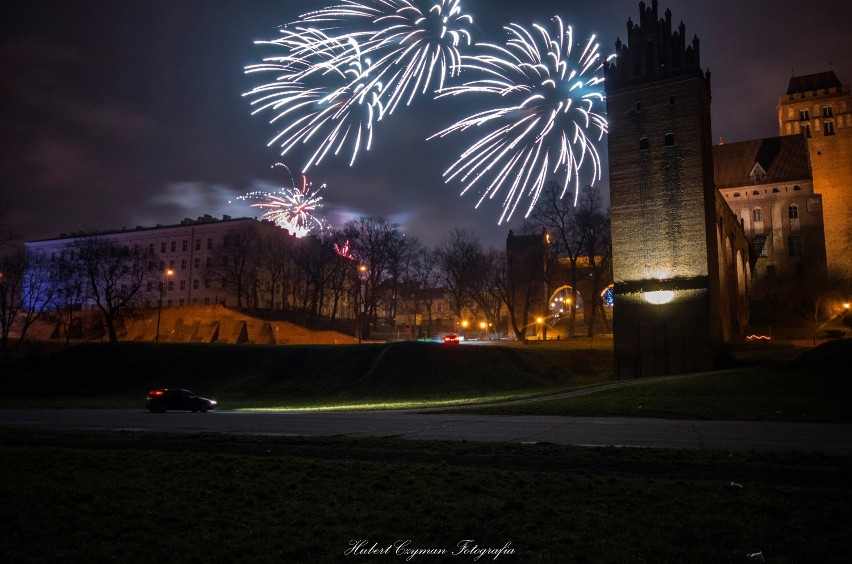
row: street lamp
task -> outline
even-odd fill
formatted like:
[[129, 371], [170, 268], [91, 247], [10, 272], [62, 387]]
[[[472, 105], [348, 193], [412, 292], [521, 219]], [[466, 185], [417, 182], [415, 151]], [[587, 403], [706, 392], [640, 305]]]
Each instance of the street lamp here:
[[361, 297], [362, 276], [368, 271], [367, 266], [362, 264], [358, 269], [356, 300], [356, 319], [358, 343], [361, 344], [362, 340], [363, 322], [363, 318], [361, 310], [363, 301]]
[[174, 277], [174, 269], [166, 269], [163, 273], [161, 278], [159, 290], [158, 310], [156, 332], [155, 342], [159, 342], [160, 329], [160, 325], [162, 305], [163, 294], [167, 276], [168, 277]]

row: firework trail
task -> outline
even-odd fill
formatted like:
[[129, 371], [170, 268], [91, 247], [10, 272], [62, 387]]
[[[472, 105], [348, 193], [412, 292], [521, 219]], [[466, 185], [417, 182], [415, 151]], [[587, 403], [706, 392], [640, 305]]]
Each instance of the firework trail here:
[[562, 176], [563, 196], [570, 184], [574, 183], [575, 204], [579, 192], [581, 169], [591, 168], [591, 185], [601, 177], [600, 157], [594, 143], [600, 141], [607, 130], [607, 121], [597, 108], [605, 103], [603, 63], [594, 35], [583, 44], [574, 44], [573, 30], [555, 16], [549, 29], [535, 23], [530, 31], [514, 23], [505, 28], [510, 35], [505, 45], [477, 44], [482, 53], [464, 57], [464, 67], [477, 74], [477, 79], [440, 91], [438, 97], [474, 94], [493, 97], [500, 106], [466, 117], [429, 138], [442, 137], [474, 127], [487, 131], [467, 149], [444, 173], [445, 182], [458, 181], [463, 184], [462, 195], [478, 184], [482, 186], [477, 208], [486, 198], [491, 199], [505, 186], [506, 191], [498, 224], [511, 218], [518, 205], [528, 196], [529, 202], [525, 215], [531, 212], [544, 185], [554, 175]]
[[283, 127], [267, 145], [279, 144], [282, 156], [300, 143], [306, 144], [313, 139], [318, 139], [316, 148], [303, 167], [303, 172], [321, 161], [331, 150], [336, 156], [351, 142], [348, 149], [351, 153], [350, 166], [354, 162], [362, 145], [368, 151], [371, 145], [374, 123], [381, 115], [380, 87], [368, 78], [369, 62], [362, 59], [360, 47], [355, 37], [339, 38], [331, 37], [319, 30], [298, 27], [293, 29], [282, 29], [280, 39], [261, 43], [284, 48], [288, 54], [277, 57], [266, 58], [263, 62], [246, 68], [246, 74], [275, 72], [275, 80], [257, 87], [242, 96], [252, 97], [253, 115], [267, 111], [273, 112], [270, 124], [284, 123]]
[[[295, 236], [301, 238], [308, 234], [322, 231], [325, 227], [325, 221], [313, 215], [321, 206], [322, 197], [317, 194], [327, 186], [324, 184], [315, 189], [305, 175], [301, 175], [301, 185], [297, 186], [291, 176], [292, 187], [282, 189], [276, 193], [261, 191], [252, 192], [238, 198], [244, 200], [260, 200], [250, 206], [265, 210], [261, 218], [275, 222], [278, 226], [286, 229]], [[286, 166], [277, 162], [275, 166], [281, 166], [290, 172]]]
[[301, 22], [328, 26], [325, 30], [346, 30], [344, 37], [356, 39], [362, 43], [362, 55], [372, 59], [369, 85], [381, 91], [382, 113], [391, 114], [402, 100], [408, 106], [418, 94], [426, 95], [443, 89], [446, 79], [457, 75], [461, 70], [461, 48], [471, 45], [471, 36], [466, 27], [473, 24], [472, 16], [462, 12], [460, 0], [343, 0], [341, 4], [306, 14], [301, 17]]
[[351, 154], [349, 165], [353, 165], [361, 148], [370, 150], [375, 123], [403, 102], [408, 106], [418, 94], [430, 94], [443, 88], [447, 77], [456, 75], [461, 69], [461, 46], [470, 45], [471, 38], [464, 26], [472, 24], [472, 17], [461, 12], [459, 0], [342, 0], [340, 4], [305, 14], [297, 22], [281, 29], [281, 38], [257, 43], [284, 49], [285, 55], [263, 59], [262, 63], [246, 67], [246, 73], [272, 73], [275, 79], [243, 95], [252, 98], [253, 114], [270, 111], [274, 114], [269, 122], [286, 124], [268, 144], [279, 144], [282, 156], [299, 144], [316, 143], [316, 148], [304, 166], [303, 171], [321, 162], [330, 151], [336, 156], [342, 152]]

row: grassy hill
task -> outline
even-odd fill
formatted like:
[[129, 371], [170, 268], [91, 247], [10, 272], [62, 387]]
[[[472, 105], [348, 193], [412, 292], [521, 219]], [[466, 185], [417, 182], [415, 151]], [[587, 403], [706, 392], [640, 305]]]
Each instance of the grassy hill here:
[[139, 407], [147, 391], [155, 387], [187, 388], [219, 401], [222, 408], [269, 407], [304, 408], [342, 405], [381, 406], [435, 405], [447, 402], [471, 402], [528, 396], [569, 389], [608, 380], [612, 373], [611, 351], [489, 346], [450, 346], [434, 343], [403, 342], [346, 346], [252, 346], [146, 343], [80, 344], [61, 351], [13, 361], [6, 359], [4, 392], [0, 396], [1, 406]]

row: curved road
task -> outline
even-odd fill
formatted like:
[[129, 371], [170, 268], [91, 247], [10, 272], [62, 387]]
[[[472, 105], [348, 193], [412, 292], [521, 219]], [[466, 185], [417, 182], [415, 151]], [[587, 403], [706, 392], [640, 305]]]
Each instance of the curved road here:
[[0, 410], [0, 428], [94, 429], [182, 432], [203, 432], [292, 436], [400, 437], [414, 439], [479, 441], [488, 442], [549, 442], [557, 444], [729, 450], [797, 450], [852, 455], [852, 425], [846, 424], [664, 420], [660, 419], [543, 416], [464, 415], [429, 412], [403, 411], [301, 412], [213, 412], [206, 414], [183, 412], [152, 414], [142, 410]]

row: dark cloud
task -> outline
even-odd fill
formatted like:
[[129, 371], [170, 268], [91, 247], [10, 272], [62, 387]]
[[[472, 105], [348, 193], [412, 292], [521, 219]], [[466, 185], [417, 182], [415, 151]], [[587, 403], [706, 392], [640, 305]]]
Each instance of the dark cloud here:
[[[48, 0], [17, 4], [14, 16], [5, 6], [0, 22], [0, 200], [9, 200], [17, 228], [29, 240], [92, 227], [110, 228], [172, 222], [205, 214], [256, 215], [256, 210], [234, 198], [259, 186], [284, 186], [290, 180], [269, 165], [285, 161], [297, 174], [306, 157], [297, 151], [284, 157], [265, 145], [275, 132], [262, 116], [251, 117], [247, 101], [241, 97], [256, 81], [242, 70], [268, 53], [252, 41], [274, 37], [278, 25], [327, 2], [292, 0], [211, 1], [177, 0]], [[852, 81], [852, 32], [849, 28], [846, 1], [814, 0], [805, 7], [793, 0], [721, 2], [687, 0], [660, 4], [660, 15], [670, 6], [675, 22], [685, 21], [688, 37], [700, 36], [702, 64], [713, 72], [713, 137], [733, 141], [777, 134], [776, 104], [792, 72], [805, 74], [833, 68], [845, 83]], [[462, 138], [425, 139], [472, 109], [454, 101], [436, 102], [420, 98], [379, 124], [372, 150], [350, 167], [347, 159], [328, 159], [310, 171], [311, 181], [328, 184], [323, 194], [327, 217], [337, 225], [357, 215], [384, 216], [401, 224], [407, 232], [434, 245], [456, 226], [478, 232], [485, 244], [501, 246], [510, 225], [497, 226], [500, 196], [475, 209], [478, 193], [459, 196], [459, 184], [445, 185], [442, 174], [462, 150]], [[626, 19], [638, 20], [637, 0], [570, 2], [563, 0], [466, 0], [465, 5], [475, 18], [476, 40], [500, 41], [502, 26], [512, 21], [525, 25], [558, 14], [583, 38], [595, 33], [605, 54], [612, 51], [616, 37], [626, 40]]]

